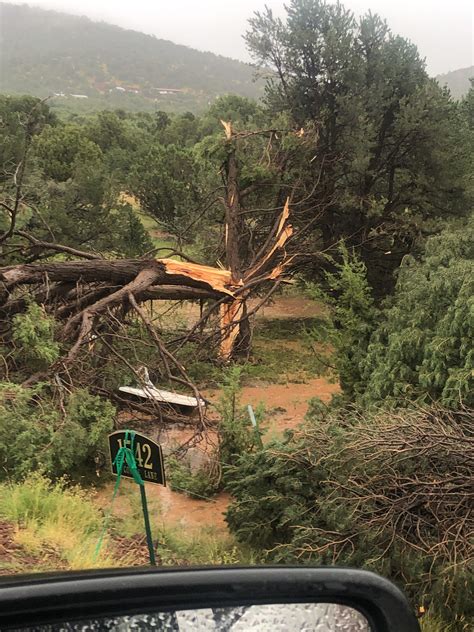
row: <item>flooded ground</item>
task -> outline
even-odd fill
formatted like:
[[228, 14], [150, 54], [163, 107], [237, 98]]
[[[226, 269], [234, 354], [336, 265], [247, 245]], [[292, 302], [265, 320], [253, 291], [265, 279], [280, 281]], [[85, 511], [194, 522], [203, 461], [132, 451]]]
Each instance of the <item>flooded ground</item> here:
[[[282, 366], [282, 383], [272, 383], [256, 380], [242, 389], [241, 400], [243, 405], [251, 404], [254, 408], [263, 401], [267, 413], [262, 426], [265, 430], [264, 442], [282, 435], [285, 429], [294, 428], [303, 421], [311, 398], [316, 397], [327, 402], [338, 389], [338, 385], [320, 377], [313, 377], [300, 381], [292, 381], [291, 375], [286, 375]], [[212, 529], [216, 537], [225, 537], [227, 532], [223, 514], [230, 500], [228, 494], [221, 494], [210, 500], [193, 498], [158, 485], [148, 485], [147, 490], [151, 511], [155, 521], [179, 533], [198, 534], [202, 531]], [[321, 314], [321, 308], [314, 302], [299, 296], [280, 296], [272, 303], [259, 311], [257, 319], [260, 323], [276, 320], [287, 320], [315, 318]], [[125, 493], [117, 498], [113, 512], [121, 518], [137, 510], [136, 500], [131, 500], [138, 492], [131, 482], [125, 481]], [[159, 441], [166, 446], [183, 443], [193, 434], [189, 428], [170, 428], [160, 431]], [[215, 444], [215, 432], [211, 430], [201, 443], [193, 449], [193, 461], [199, 463], [200, 457], [204, 460]], [[185, 304], [180, 311], [180, 317], [189, 321], [196, 319], [199, 313], [197, 305]], [[112, 483], [99, 492], [97, 501], [103, 508], [112, 496]], [[279, 340], [277, 344], [284, 344], [289, 353], [297, 354], [299, 350], [297, 340]], [[203, 392], [212, 404], [217, 402], [221, 392], [215, 388]], [[149, 436], [154, 438], [155, 432], [150, 428]], [[210, 416], [215, 418], [211, 405]]]
[[281, 434], [285, 429], [294, 428], [303, 421], [307, 411], [309, 400], [314, 397], [318, 397], [325, 402], [329, 402], [333, 394], [339, 390], [338, 384], [329, 383], [325, 378], [314, 378], [305, 383], [272, 384], [263, 386], [244, 387], [242, 391], [242, 401], [255, 407], [260, 402], [264, 402], [270, 414], [264, 424], [268, 429], [268, 434]]

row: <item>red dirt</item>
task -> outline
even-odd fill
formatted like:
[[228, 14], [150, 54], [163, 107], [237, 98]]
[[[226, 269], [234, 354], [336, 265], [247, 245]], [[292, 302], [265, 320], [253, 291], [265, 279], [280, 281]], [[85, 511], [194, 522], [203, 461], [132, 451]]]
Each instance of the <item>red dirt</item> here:
[[[323, 312], [321, 305], [314, 301], [301, 296], [287, 296], [283, 295], [278, 297], [260, 309], [256, 315], [257, 319], [279, 319], [302, 318], [313, 318], [321, 315]], [[258, 299], [252, 299], [250, 302], [250, 310], [258, 301]]]
[[[312, 378], [303, 383], [269, 384], [242, 387], [241, 403], [246, 406], [250, 403], [254, 408], [264, 402], [266, 413], [263, 426], [268, 429], [267, 435], [268, 439], [282, 433], [286, 429], [293, 429], [303, 422], [308, 408], [309, 400], [317, 396], [324, 402], [329, 402], [333, 394], [339, 392], [339, 385], [330, 382], [323, 378]], [[209, 391], [204, 395], [214, 402], [218, 396], [218, 391]]]
[[[302, 296], [290, 296], [282, 295], [277, 297], [259, 310], [256, 314], [256, 320], [263, 320], [301, 318], [314, 318], [321, 315], [324, 312], [322, 306], [316, 302]], [[178, 321], [181, 320], [189, 326], [196, 322], [200, 317], [199, 305], [196, 302], [186, 301], [173, 309], [173, 314]], [[170, 307], [171, 303], [164, 301], [154, 301], [153, 305], [158, 315], [162, 310]], [[250, 311], [259, 303], [261, 299], [256, 298], [249, 300], [249, 309]]]

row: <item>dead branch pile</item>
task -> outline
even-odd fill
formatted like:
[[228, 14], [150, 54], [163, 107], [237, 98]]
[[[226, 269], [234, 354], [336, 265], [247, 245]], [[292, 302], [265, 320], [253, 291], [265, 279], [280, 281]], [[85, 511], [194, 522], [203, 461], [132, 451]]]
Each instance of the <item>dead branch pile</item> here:
[[345, 437], [340, 443], [331, 435], [334, 430], [323, 423], [304, 431], [301, 436], [305, 447], [292, 454], [292, 459], [308, 459], [308, 448], [312, 467], [331, 473], [323, 483], [324, 492], [311, 517], [311, 525], [295, 526], [295, 536], [290, 546], [294, 555], [303, 559], [324, 560], [333, 563], [352, 563], [362, 553], [366, 564], [391, 575], [416, 592], [420, 586], [433, 589], [443, 595], [446, 604], [454, 601], [462, 583], [467, 591], [474, 561], [474, 411], [466, 409], [455, 411], [433, 408], [378, 413], [368, 423], [360, 417], [344, 430]]

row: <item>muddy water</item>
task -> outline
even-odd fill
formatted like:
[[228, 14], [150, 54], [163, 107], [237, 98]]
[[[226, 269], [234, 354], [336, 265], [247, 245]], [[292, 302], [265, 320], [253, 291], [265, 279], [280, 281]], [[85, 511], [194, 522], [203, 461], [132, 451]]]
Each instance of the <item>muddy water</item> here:
[[223, 513], [226, 509], [230, 499], [228, 494], [221, 494], [209, 501], [190, 498], [182, 494], [172, 491], [167, 487], [155, 486], [153, 489], [147, 490], [148, 495], [158, 502], [163, 520], [168, 525], [172, 525], [178, 529], [182, 529], [188, 532], [199, 532], [204, 528], [208, 528], [212, 527], [217, 532], [226, 533], [226, 526]]
[[308, 408], [308, 401], [312, 398], [318, 396], [323, 402], [328, 402], [339, 389], [338, 384], [332, 384], [323, 378], [314, 378], [305, 383], [292, 383], [275, 385], [244, 387], [241, 400], [254, 406], [263, 401], [270, 415], [264, 422], [264, 426], [268, 428], [267, 436], [281, 434], [285, 429], [294, 428], [303, 421]]
[[[264, 441], [268, 441], [282, 434], [285, 429], [294, 428], [302, 422], [307, 411], [309, 399], [317, 396], [324, 401], [329, 401], [333, 393], [337, 392], [338, 385], [330, 383], [323, 378], [312, 378], [303, 383], [266, 384], [247, 386], [242, 389], [242, 404], [256, 406], [263, 401], [267, 412], [263, 425], [265, 429]], [[225, 537], [227, 532], [223, 514], [230, 500], [228, 494], [221, 494], [211, 500], [198, 500], [157, 485], [148, 485], [147, 490], [152, 514], [159, 523], [177, 531], [191, 535], [213, 528], [216, 537]], [[277, 299], [259, 312], [258, 319], [302, 318], [313, 317], [321, 313], [319, 306], [313, 302], [300, 297], [285, 296]], [[215, 432], [210, 431], [201, 444], [192, 449], [190, 456], [194, 466], [198, 467], [215, 445]], [[164, 429], [160, 434], [159, 441], [165, 446], [184, 443], [189, 437], [191, 433], [189, 429], [174, 429]], [[119, 516], [124, 516], [133, 511], [129, 494], [134, 493], [133, 484], [127, 481], [128, 489], [125, 495], [119, 496], [114, 507], [114, 513]], [[97, 498], [100, 505], [106, 507], [112, 494], [112, 483], [98, 493]], [[192, 320], [198, 315], [197, 308], [189, 304], [181, 315], [186, 320]], [[203, 394], [212, 402], [216, 402], [220, 392], [211, 389]], [[150, 427], [150, 431], [142, 430], [154, 439], [156, 434]]]
[[[338, 386], [318, 377], [302, 384], [274, 384], [263, 386], [251, 386], [242, 388], [242, 403], [256, 406], [262, 401], [269, 412], [261, 426], [266, 430], [264, 437], [265, 442], [277, 437], [286, 429], [295, 427], [303, 421], [308, 407], [308, 400], [316, 395], [324, 401], [329, 401], [333, 393], [338, 390]], [[187, 535], [197, 535], [202, 531], [212, 527], [216, 537], [224, 537], [227, 533], [224, 514], [230, 499], [228, 494], [221, 494], [211, 500], [193, 499], [164, 487], [156, 485], [147, 485], [147, 491], [151, 511], [158, 523]], [[210, 442], [205, 440], [192, 450], [191, 457], [196, 466], [205, 461], [207, 452], [212, 450], [213, 438], [209, 436]], [[163, 443], [184, 442], [192, 433], [188, 430], [172, 430], [163, 432], [161, 440]], [[128, 492], [124, 497], [121, 491], [114, 506], [114, 514], [123, 517], [132, 512]], [[112, 494], [112, 484], [108, 484], [98, 495], [98, 501], [101, 506], [106, 507]], [[205, 393], [211, 401], [217, 401], [218, 391]], [[133, 486], [128, 480], [124, 485]]]
[[[329, 402], [333, 394], [339, 391], [339, 385], [328, 382], [325, 378], [314, 378], [302, 383], [271, 384], [247, 386], [243, 387], [241, 399], [243, 405], [251, 404], [254, 408], [263, 402], [266, 412], [263, 425], [267, 430], [266, 435], [267, 440], [281, 436], [284, 430], [294, 428], [304, 421], [310, 399], [317, 396], [324, 402]], [[208, 391], [204, 394], [211, 402], [216, 401], [219, 395], [219, 391]]]
[[[147, 485], [146, 489], [148, 506], [152, 524], [170, 529], [178, 535], [185, 535], [190, 536], [197, 535], [204, 530], [210, 530], [218, 536], [224, 537], [227, 533], [224, 517], [224, 512], [230, 500], [228, 494], [221, 494], [209, 500], [192, 499], [181, 493], [173, 492], [170, 488], [157, 485]], [[113, 505], [113, 517], [123, 519], [140, 510], [140, 493], [137, 485], [132, 480], [122, 479], [119, 491]], [[113, 488], [113, 484], [108, 484], [97, 492], [95, 499], [98, 505], [105, 510], [110, 506]], [[138, 521], [142, 520], [140, 515]]]

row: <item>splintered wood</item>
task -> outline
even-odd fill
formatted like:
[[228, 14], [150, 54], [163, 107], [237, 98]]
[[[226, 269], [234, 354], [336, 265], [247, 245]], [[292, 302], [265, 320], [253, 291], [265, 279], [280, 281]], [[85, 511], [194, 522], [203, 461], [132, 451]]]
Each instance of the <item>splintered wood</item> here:
[[[221, 167], [225, 193], [219, 198], [225, 209], [225, 267], [214, 267], [169, 258], [157, 259], [110, 259], [94, 253], [86, 253], [66, 246], [50, 244], [28, 237], [34, 244], [79, 257], [79, 260], [47, 259], [41, 261], [12, 265], [0, 268], [0, 320], [7, 322], [28, 308], [24, 295], [28, 290], [47, 313], [53, 315], [58, 324], [57, 336], [64, 348], [64, 354], [50, 370], [54, 371], [67, 370], [75, 361], [80, 351], [90, 342], [91, 336], [98, 336], [104, 321], [113, 316], [118, 323], [132, 309], [143, 315], [138, 305], [148, 300], [213, 300], [203, 321], [219, 309], [219, 357], [227, 362], [235, 355], [249, 352], [251, 336], [246, 300], [263, 283], [270, 281], [278, 285], [293, 259], [285, 250], [294, 230], [289, 222], [290, 212], [289, 199], [256, 252], [245, 205], [246, 196], [253, 185], [244, 190], [240, 189], [240, 167], [236, 150], [238, 141], [266, 131], [235, 132], [230, 122], [221, 121], [225, 132], [226, 158]], [[168, 353], [161, 341], [155, 340], [162, 354]], [[251, 264], [247, 263], [251, 252], [255, 252]], [[152, 324], [147, 323], [151, 334], [155, 333]], [[5, 328], [7, 338], [11, 327]]]
[[220, 323], [222, 335], [221, 334], [220, 356], [222, 359], [227, 360], [232, 356], [237, 339], [240, 332], [240, 321], [243, 315], [243, 299], [237, 299], [229, 303], [224, 303], [220, 309]]
[[[165, 273], [169, 275], [181, 276], [185, 279], [190, 279], [207, 284], [211, 288], [216, 291], [228, 295], [232, 297], [235, 287], [232, 283], [231, 274], [229, 270], [212, 267], [193, 263], [177, 261], [173, 259], [159, 259], [160, 263], [164, 264], [165, 268]], [[243, 285], [241, 281], [239, 285]]]
[[220, 313], [221, 336], [220, 357], [224, 360], [229, 360], [233, 355], [241, 330], [242, 321], [245, 315], [245, 303], [249, 290], [245, 291], [245, 287], [257, 279], [261, 282], [268, 280], [276, 280], [283, 275], [286, 267], [293, 258], [286, 256], [285, 245], [293, 233], [293, 227], [287, 223], [290, 213], [288, 198], [278, 222], [273, 243], [268, 244], [268, 248], [257, 263], [245, 272], [240, 284], [244, 289], [240, 295], [233, 301], [225, 303], [221, 306]]
[[281, 275], [285, 267], [292, 260], [284, 255], [283, 261], [272, 269], [268, 271], [268, 267], [275, 255], [281, 254], [285, 247], [286, 243], [293, 233], [293, 229], [291, 225], [287, 223], [290, 214], [289, 207], [289, 200], [287, 199], [278, 223], [275, 240], [273, 245], [269, 245], [269, 249], [255, 265], [246, 272], [245, 279], [247, 282], [252, 279], [266, 273], [268, 279], [276, 279]]

